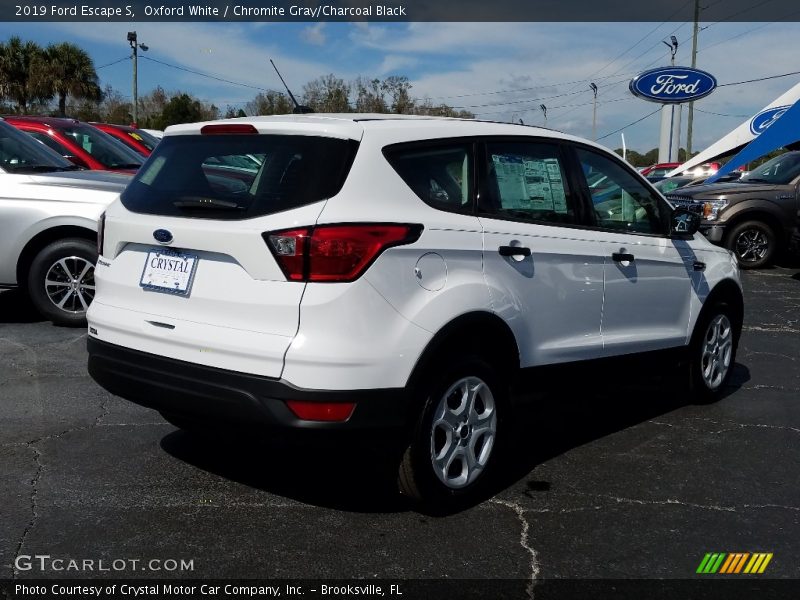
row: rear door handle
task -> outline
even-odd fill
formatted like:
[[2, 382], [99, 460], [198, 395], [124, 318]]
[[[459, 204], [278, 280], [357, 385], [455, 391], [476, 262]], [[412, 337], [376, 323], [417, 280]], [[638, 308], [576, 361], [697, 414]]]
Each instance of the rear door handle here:
[[616, 252], [612, 254], [612, 259], [616, 262], [633, 262], [635, 258], [633, 254]]
[[526, 257], [531, 255], [531, 251], [529, 247], [513, 246], [500, 246], [498, 249], [499, 254], [504, 257], [519, 256]]

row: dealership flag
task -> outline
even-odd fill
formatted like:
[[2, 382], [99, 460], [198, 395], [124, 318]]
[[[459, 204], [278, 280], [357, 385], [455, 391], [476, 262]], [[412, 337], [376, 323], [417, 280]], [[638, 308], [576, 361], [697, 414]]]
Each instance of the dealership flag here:
[[732, 171], [738, 166], [757, 159], [773, 150], [800, 140], [800, 100], [781, 114], [780, 118], [767, 128], [736, 155], [727, 162], [718, 172], [707, 179], [705, 183], [712, 183], [722, 176]]
[[[748, 144], [759, 137], [765, 132], [772, 129], [771, 125], [782, 119], [788, 109], [800, 99], [800, 82], [770, 103], [731, 132], [679, 167], [666, 175], [669, 176], [677, 175], [698, 165], [708, 162]], [[784, 143], [791, 143], [800, 140], [800, 133], [795, 133], [794, 139]], [[786, 123], [782, 121], [782, 127], [786, 129]], [[741, 161], [735, 167], [745, 163]]]

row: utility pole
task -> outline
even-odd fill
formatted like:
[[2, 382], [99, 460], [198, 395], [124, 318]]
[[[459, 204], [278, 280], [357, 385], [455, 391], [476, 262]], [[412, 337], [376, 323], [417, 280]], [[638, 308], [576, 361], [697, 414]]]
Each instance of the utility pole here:
[[132, 49], [133, 72], [132, 89], [132, 120], [134, 126], [138, 126], [138, 48], [142, 48], [142, 51], [147, 51], [149, 47], [144, 44], [138, 44], [137, 31], [127, 32], [127, 39]]
[[596, 131], [597, 97], [598, 89], [595, 83], [591, 81], [590, 85], [590, 89], [592, 90], [594, 96], [593, 101], [593, 110], [592, 133], [592, 140], [596, 142]]
[[[697, 48], [699, 29], [699, 21], [700, 7], [699, 0], [695, 0], [694, 17], [694, 24], [692, 48], [691, 68], [696, 68]], [[692, 147], [693, 125], [694, 102], [690, 102], [688, 110], [687, 138], [686, 153], [686, 160], [691, 159]]]
[[[660, 163], [677, 161], [679, 152], [678, 141], [680, 126], [680, 119], [681, 113], [679, 104], [676, 118], [675, 104], [663, 104], [662, 111], [661, 130], [659, 146], [658, 162]], [[672, 35], [669, 42], [665, 41], [663, 43], [669, 48], [671, 60], [671, 64], [674, 68], [675, 62], [675, 58], [679, 45], [676, 36]]]

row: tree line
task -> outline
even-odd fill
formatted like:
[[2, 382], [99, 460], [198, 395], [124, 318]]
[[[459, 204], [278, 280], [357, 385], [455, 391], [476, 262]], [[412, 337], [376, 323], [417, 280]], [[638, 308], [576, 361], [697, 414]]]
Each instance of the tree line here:
[[[109, 86], [101, 88], [94, 63], [86, 51], [71, 42], [54, 43], [44, 47], [13, 35], [7, 42], [0, 42], [0, 110], [4, 113], [45, 115], [76, 118], [80, 120], [127, 124], [132, 122], [132, 103], [130, 97]], [[383, 79], [361, 77], [349, 82], [330, 74], [305, 83], [297, 100], [315, 112], [361, 112], [415, 114], [472, 118], [474, 114], [426, 99], [415, 98], [411, 93], [412, 85], [406, 76], [390, 76]], [[159, 86], [138, 97], [137, 106], [139, 127], [162, 129], [172, 124], [235, 117], [292, 113], [294, 106], [287, 94], [274, 90], [262, 91], [240, 108], [230, 106], [225, 110], [183, 91], [168, 91]]]
[[54, 43], [44, 48], [31, 41], [23, 41], [17, 36], [13, 36], [6, 42], [0, 42], [0, 94], [3, 100], [13, 103], [14, 112], [25, 113], [31, 110], [38, 111], [55, 100], [57, 104], [56, 114], [65, 117], [67, 97], [96, 101], [100, 100], [102, 95], [93, 61], [85, 51], [76, 45], [68, 42]]

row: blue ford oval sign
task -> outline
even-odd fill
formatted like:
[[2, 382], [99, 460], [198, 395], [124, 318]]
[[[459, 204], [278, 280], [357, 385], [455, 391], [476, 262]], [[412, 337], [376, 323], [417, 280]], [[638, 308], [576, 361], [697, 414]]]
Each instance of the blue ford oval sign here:
[[173, 239], [173, 235], [170, 231], [163, 229], [158, 229], [153, 232], [154, 239], [161, 243], [166, 244], [170, 243]]
[[787, 104], [786, 106], [782, 106], [766, 109], [754, 116], [750, 122], [750, 130], [752, 134], [759, 135], [769, 127], [787, 111], [791, 107]]
[[674, 104], [688, 102], [700, 99], [712, 93], [717, 86], [717, 81], [713, 76], [704, 71], [687, 67], [663, 67], [643, 72], [630, 81], [629, 90], [636, 96], [649, 101], [665, 104]]

